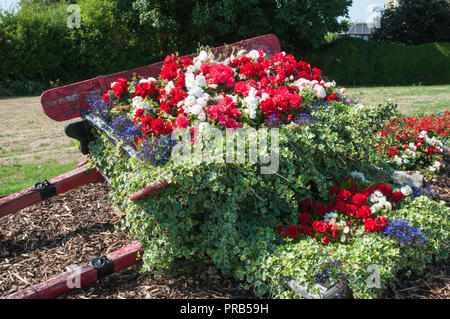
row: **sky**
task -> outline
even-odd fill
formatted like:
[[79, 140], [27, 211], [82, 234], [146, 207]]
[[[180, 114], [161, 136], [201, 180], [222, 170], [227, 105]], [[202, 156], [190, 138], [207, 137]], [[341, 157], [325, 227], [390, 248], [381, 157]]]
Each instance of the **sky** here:
[[373, 22], [371, 21], [366, 21], [371, 19], [372, 11], [373, 7], [378, 7], [382, 9], [384, 8], [385, 0], [354, 0], [352, 5], [349, 9], [350, 20], [353, 22]]
[[[367, 22], [367, 19], [369, 19], [372, 13], [371, 9], [375, 6], [379, 6], [380, 8], [384, 7], [385, 0], [354, 0], [352, 5], [349, 9], [350, 17], [351, 22]], [[6, 9], [10, 8], [16, 4], [20, 0], [0, 0], [0, 9]], [[371, 22], [373, 21], [368, 21]]]

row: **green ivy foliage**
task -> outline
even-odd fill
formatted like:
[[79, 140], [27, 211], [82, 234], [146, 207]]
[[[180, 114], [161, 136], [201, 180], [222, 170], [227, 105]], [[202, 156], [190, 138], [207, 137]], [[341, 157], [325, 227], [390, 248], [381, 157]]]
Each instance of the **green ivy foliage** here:
[[[450, 223], [448, 219], [450, 210], [443, 202], [439, 203], [424, 196], [408, 201], [399, 209], [392, 211], [386, 216], [390, 219], [409, 219], [412, 224], [417, 227], [422, 226], [422, 231], [429, 243], [422, 247], [409, 247], [406, 251], [402, 250], [396, 241], [377, 233], [368, 233], [361, 230], [360, 236], [348, 244], [333, 244], [326, 246], [310, 238], [294, 243], [288, 238], [285, 244], [280, 244], [274, 252], [262, 254], [258, 260], [249, 261], [239, 275], [246, 275], [247, 283], [252, 285], [256, 291], [261, 293], [270, 291], [272, 297], [279, 298], [300, 298], [297, 294], [285, 288], [282, 283], [282, 278], [290, 276], [295, 278], [313, 291], [318, 292], [314, 285], [321, 269], [320, 265], [326, 264], [329, 260], [338, 261], [342, 265], [340, 271], [347, 276], [347, 280], [354, 298], [377, 298], [386, 296], [386, 288], [395, 291], [395, 277], [398, 271], [403, 270], [409, 275], [414, 272], [420, 274], [430, 262], [448, 259]], [[379, 287], [371, 276], [375, 273], [375, 268], [379, 273]]]
[[[295, 222], [300, 211], [299, 202], [306, 198], [326, 199], [328, 195], [327, 189], [339, 178], [352, 170], [380, 164], [376, 149], [375, 134], [382, 122], [396, 115], [396, 107], [392, 104], [373, 106], [350, 106], [334, 101], [331, 107], [313, 112], [316, 123], [304, 126], [293, 123], [280, 128], [279, 154], [279, 168], [276, 174], [260, 175], [260, 164], [190, 163], [177, 164], [171, 161], [163, 166], [147, 166], [138, 160], [128, 158], [118, 145], [114, 145], [103, 135], [90, 144], [92, 164], [98, 167], [111, 178], [113, 204], [127, 214], [121, 226], [142, 242], [145, 252], [143, 258], [145, 270], [151, 270], [156, 274], [168, 273], [176, 260], [212, 260], [224, 274], [232, 274], [247, 281], [262, 294], [268, 286], [263, 279], [254, 277], [261, 268], [265, 257], [279, 250], [279, 239], [273, 231], [276, 226]], [[129, 200], [129, 196], [145, 187], [165, 181], [170, 182], [170, 186], [135, 202]]]

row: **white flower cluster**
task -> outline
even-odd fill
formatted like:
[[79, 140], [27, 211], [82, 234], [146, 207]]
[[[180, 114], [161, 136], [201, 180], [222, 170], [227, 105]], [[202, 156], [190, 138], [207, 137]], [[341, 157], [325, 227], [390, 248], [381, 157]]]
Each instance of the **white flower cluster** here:
[[363, 173], [355, 171], [351, 171], [349, 175], [354, 178], [358, 178], [362, 180], [362, 182], [366, 183], [370, 183], [371, 181], [366, 179]]
[[438, 161], [435, 161], [429, 168], [428, 166], [428, 170], [433, 171], [431, 172], [439, 171], [439, 170], [441, 167], [442, 163]]
[[206, 114], [204, 110], [208, 102], [211, 98], [209, 94], [204, 91], [204, 89], [207, 85], [206, 82], [206, 78], [201, 74], [196, 75], [195, 72], [199, 71], [201, 64], [213, 58], [204, 51], [201, 51], [199, 55], [195, 58], [193, 62], [194, 64], [187, 69], [185, 80], [185, 84], [188, 91], [188, 95], [184, 101], [180, 101], [178, 106], [184, 104], [185, 112], [190, 114], [197, 115], [199, 120], [203, 122], [206, 120]]
[[245, 108], [244, 112], [248, 114], [250, 118], [251, 119], [255, 119], [257, 115], [257, 111], [258, 105], [260, 101], [269, 98], [269, 95], [266, 93], [263, 94], [264, 97], [260, 98], [257, 95], [257, 90], [253, 87], [249, 90], [249, 94], [248, 96], [244, 98], [243, 103], [242, 103]]
[[410, 143], [409, 146], [409, 148], [405, 149], [405, 155], [404, 153], [401, 157], [397, 155], [395, 155], [393, 159], [395, 163], [397, 166], [401, 166], [403, 164], [407, 164], [414, 163], [416, 159], [416, 152], [417, 148], [414, 144]]
[[[134, 112], [138, 109], [150, 110], [151, 107], [149, 103], [146, 101], [140, 96], [137, 96], [132, 99], [132, 106], [134, 110]], [[134, 115], [133, 113], [133, 117], [134, 119]]]
[[[370, 202], [374, 204], [371, 207], [371, 209], [372, 213], [376, 213], [380, 211], [389, 210], [392, 208], [392, 204], [389, 202], [384, 194], [377, 190], [369, 197]], [[412, 188], [408, 185], [406, 185], [398, 189], [399, 188], [393, 189], [393, 192], [396, 192], [401, 191], [404, 196], [406, 197], [410, 196], [413, 192]]]
[[424, 138], [424, 141], [429, 145], [438, 149], [440, 151], [438, 152], [443, 152], [443, 144], [438, 138], [434, 137], [430, 138], [427, 133], [426, 131], [422, 131], [418, 137], [423, 138]]
[[374, 204], [370, 207], [372, 212], [372, 213], [376, 213], [380, 211], [389, 210], [392, 208], [392, 204], [389, 202], [384, 194], [377, 190], [371, 196], [370, 194], [369, 200]]
[[[295, 86], [299, 88], [300, 92], [301, 92], [306, 89], [309, 90], [313, 90], [313, 91], [317, 97], [322, 99], [326, 97], [327, 95], [325, 88], [335, 87], [336, 85], [335, 81], [331, 82], [325, 82], [322, 80], [321, 82], [314, 80], [311, 81], [304, 78], [301, 78], [294, 82]], [[320, 82], [322, 85], [319, 85]]]
[[332, 224], [335, 224], [339, 215], [338, 215], [337, 211], [333, 211], [324, 215], [324, 222], [328, 222], [327, 221]]

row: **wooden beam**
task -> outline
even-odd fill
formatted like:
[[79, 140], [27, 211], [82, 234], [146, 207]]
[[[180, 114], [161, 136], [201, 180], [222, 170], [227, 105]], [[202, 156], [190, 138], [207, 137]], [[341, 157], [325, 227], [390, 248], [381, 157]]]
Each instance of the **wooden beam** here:
[[161, 189], [166, 188], [169, 184], [168, 182], [164, 182], [158, 184], [149, 186], [138, 192], [130, 196], [129, 200], [135, 201], [144, 197]]
[[[99, 280], [102, 275], [102, 270], [97, 268], [90, 262], [52, 278], [45, 282], [29, 287], [5, 297], [2, 299], [50, 299], [86, 286]], [[106, 258], [113, 264], [112, 273], [116, 273], [133, 265], [141, 261], [140, 257], [142, 253], [140, 242], [136, 242], [106, 255]]]
[[[57, 194], [61, 194], [86, 184], [103, 179], [101, 174], [97, 168], [87, 168], [83, 166], [76, 169], [53, 178], [49, 180], [50, 184], [55, 188]], [[0, 217], [2, 217], [43, 201], [40, 192], [33, 187], [29, 187], [29, 188], [7, 196], [0, 198]]]

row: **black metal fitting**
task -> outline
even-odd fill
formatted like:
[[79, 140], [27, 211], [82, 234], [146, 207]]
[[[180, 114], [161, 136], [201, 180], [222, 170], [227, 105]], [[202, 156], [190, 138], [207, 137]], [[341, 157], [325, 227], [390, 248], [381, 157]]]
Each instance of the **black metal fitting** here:
[[99, 280], [105, 277], [114, 273], [114, 263], [105, 256], [100, 257], [92, 259], [91, 261], [91, 265], [97, 269], [97, 276], [98, 280]]
[[34, 185], [34, 190], [39, 191], [41, 198], [43, 201], [53, 196], [57, 195], [56, 189], [54, 185], [51, 184], [48, 180], [44, 180], [44, 181], [39, 182]]
[[80, 142], [79, 149], [82, 154], [87, 155], [89, 151], [88, 145], [90, 141], [95, 140], [91, 132], [91, 126], [89, 122], [85, 119], [79, 121], [67, 124], [64, 129], [66, 135], [79, 141]]

